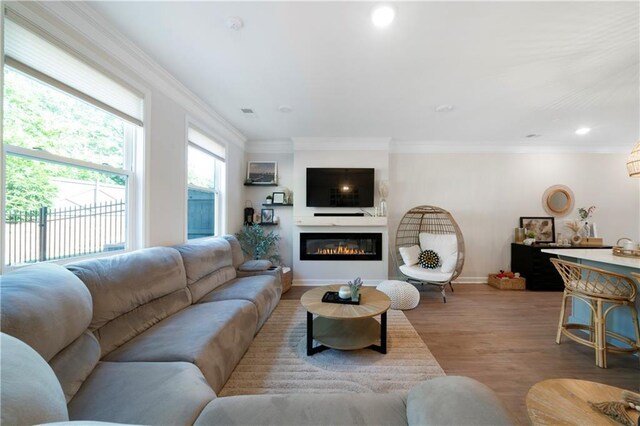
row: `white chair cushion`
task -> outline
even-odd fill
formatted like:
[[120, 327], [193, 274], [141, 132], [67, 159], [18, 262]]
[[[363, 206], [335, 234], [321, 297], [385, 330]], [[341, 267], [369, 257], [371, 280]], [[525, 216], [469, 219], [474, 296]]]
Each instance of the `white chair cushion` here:
[[440, 283], [445, 283], [449, 281], [454, 274], [451, 272], [443, 272], [441, 268], [431, 269], [426, 269], [419, 266], [421, 265], [414, 265], [410, 266], [406, 265], [402, 265], [399, 269], [404, 274], [409, 277], [424, 281]]
[[453, 272], [457, 263], [457, 238], [455, 234], [444, 234], [420, 233], [419, 236], [420, 247], [422, 251], [427, 250], [432, 250], [439, 254], [441, 262], [441, 271], [445, 273], [449, 273]]
[[447, 257], [443, 260], [441, 262], [441, 271], [447, 273], [451, 273], [454, 271], [457, 264], [457, 252], [455, 255], [451, 255]]
[[380, 282], [376, 288], [387, 295], [391, 300], [391, 309], [406, 310], [413, 309], [419, 304], [420, 298], [419, 290], [412, 285], [403, 281], [391, 280]]
[[419, 260], [419, 256], [421, 252], [420, 246], [416, 245], [408, 247], [400, 247], [399, 252], [405, 265], [413, 266], [417, 264]]

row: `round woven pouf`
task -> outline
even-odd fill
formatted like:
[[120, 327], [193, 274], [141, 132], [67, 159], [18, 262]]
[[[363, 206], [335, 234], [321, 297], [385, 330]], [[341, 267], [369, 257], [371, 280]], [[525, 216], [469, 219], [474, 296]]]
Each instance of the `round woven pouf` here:
[[414, 308], [419, 304], [420, 296], [418, 289], [414, 286], [406, 282], [394, 280], [388, 280], [380, 283], [376, 288], [387, 295], [391, 300], [391, 309], [404, 310], [409, 310]]

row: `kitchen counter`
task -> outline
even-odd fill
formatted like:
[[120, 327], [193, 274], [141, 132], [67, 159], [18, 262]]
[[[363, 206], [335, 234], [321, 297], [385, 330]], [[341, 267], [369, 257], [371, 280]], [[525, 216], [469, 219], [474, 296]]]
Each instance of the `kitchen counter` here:
[[640, 273], [640, 259], [634, 258], [615, 256], [611, 250], [606, 250], [595, 248], [571, 249], [550, 249], [543, 249], [542, 252], [556, 255], [561, 258], [571, 258], [584, 260], [588, 261], [620, 266], [635, 269]]

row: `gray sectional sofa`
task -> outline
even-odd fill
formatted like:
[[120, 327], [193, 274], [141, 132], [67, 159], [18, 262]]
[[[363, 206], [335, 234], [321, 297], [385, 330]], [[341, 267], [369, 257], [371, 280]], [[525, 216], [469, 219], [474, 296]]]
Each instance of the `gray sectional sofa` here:
[[238, 276], [237, 270], [244, 260], [239, 244], [233, 236], [206, 239], [172, 248], [157, 247], [115, 256], [83, 261], [67, 265], [38, 264], [1, 276], [0, 303], [1, 420], [3, 425], [81, 421], [84, 425], [91, 421], [132, 424], [180, 425], [267, 424], [509, 424], [511, 419], [489, 389], [471, 379], [448, 377], [425, 382], [406, 395], [304, 395], [216, 397], [257, 333], [280, 300], [282, 289], [276, 275]]

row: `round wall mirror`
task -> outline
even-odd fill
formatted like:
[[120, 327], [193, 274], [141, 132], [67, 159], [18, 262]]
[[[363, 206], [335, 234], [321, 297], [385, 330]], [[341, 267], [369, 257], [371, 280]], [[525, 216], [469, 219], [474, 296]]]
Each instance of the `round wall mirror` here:
[[550, 215], [559, 217], [567, 215], [573, 210], [574, 204], [574, 195], [570, 188], [564, 185], [555, 185], [548, 188], [543, 195], [542, 201], [545, 211]]

